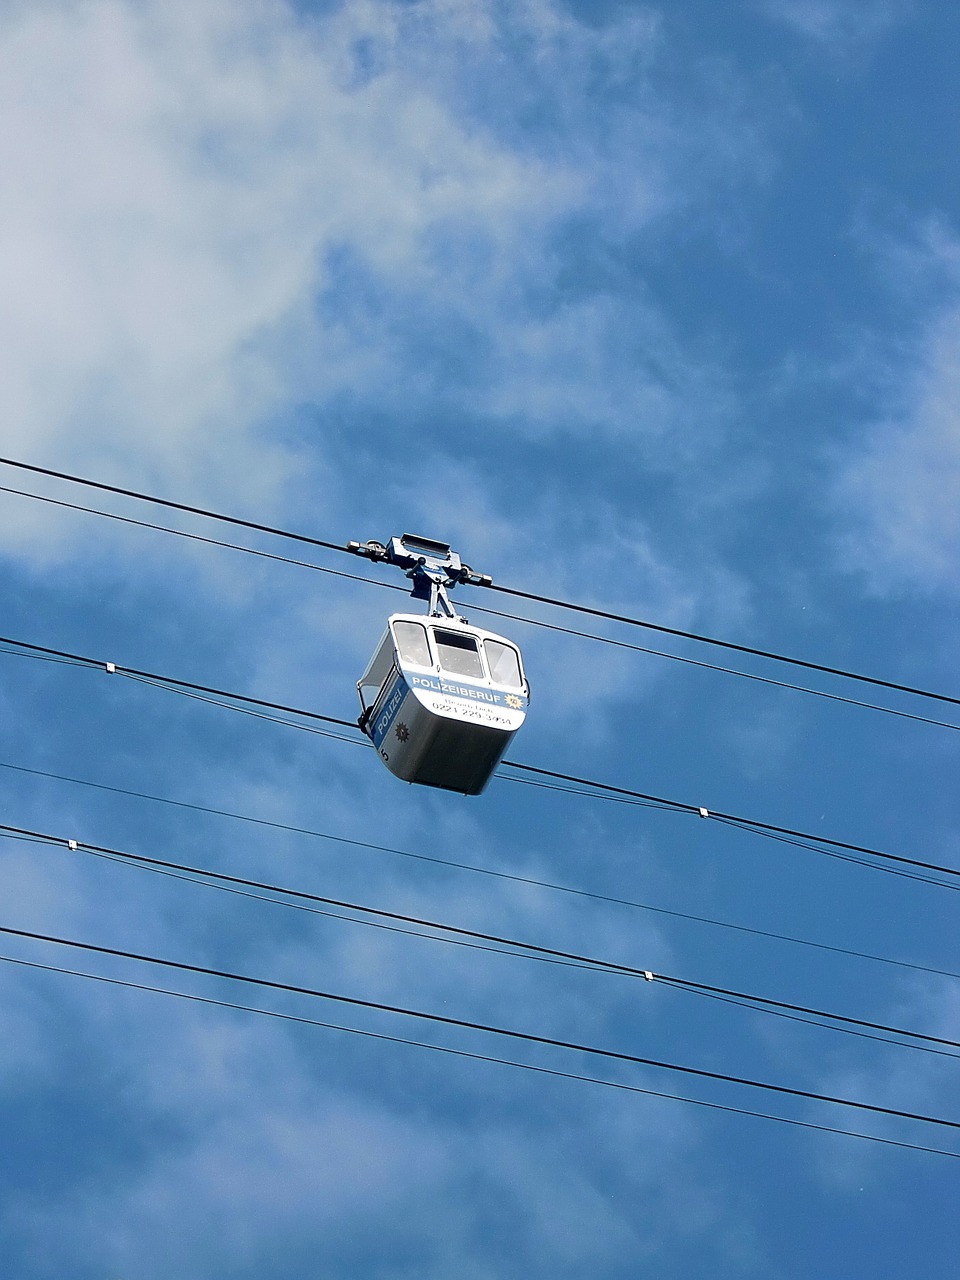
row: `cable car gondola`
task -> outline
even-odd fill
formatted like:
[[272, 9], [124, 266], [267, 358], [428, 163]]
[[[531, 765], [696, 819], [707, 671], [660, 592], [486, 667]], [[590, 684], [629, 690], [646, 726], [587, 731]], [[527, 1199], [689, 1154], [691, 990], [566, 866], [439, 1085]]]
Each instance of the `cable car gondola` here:
[[453, 611], [445, 589], [459, 583], [489, 584], [490, 579], [473, 573], [446, 544], [406, 534], [388, 543], [348, 544], [356, 553], [402, 566], [413, 581], [412, 596], [430, 601], [429, 614], [396, 613], [388, 619], [387, 628], [357, 687], [361, 706], [360, 725], [391, 772], [406, 781], [473, 795], [481, 793], [525, 717], [530, 695], [519, 650], [508, 638], [472, 625]]

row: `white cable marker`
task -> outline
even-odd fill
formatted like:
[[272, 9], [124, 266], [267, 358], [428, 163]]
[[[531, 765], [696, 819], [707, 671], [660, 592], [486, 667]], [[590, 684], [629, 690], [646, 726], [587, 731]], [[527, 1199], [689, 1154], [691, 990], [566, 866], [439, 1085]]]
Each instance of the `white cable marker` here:
[[69, 839], [67, 842], [69, 851], [78, 851], [78, 842], [74, 839]]
[[107, 673], [116, 673], [117, 668], [115, 663], [109, 661], [105, 663], [105, 668]]
[[703, 818], [708, 818], [710, 815], [708, 809], [704, 807], [699, 807], [699, 815]]

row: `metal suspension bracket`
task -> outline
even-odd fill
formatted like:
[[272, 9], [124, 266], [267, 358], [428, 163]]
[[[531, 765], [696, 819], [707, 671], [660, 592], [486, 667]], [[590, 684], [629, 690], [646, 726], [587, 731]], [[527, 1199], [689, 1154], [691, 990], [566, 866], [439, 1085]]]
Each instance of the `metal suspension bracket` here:
[[459, 584], [492, 586], [492, 576], [475, 573], [469, 566], [462, 563], [459, 554], [451, 550], [449, 544], [407, 533], [399, 537], [392, 537], [386, 545], [373, 540], [363, 543], [352, 541], [347, 544], [347, 550], [375, 561], [390, 563], [402, 569], [413, 584], [411, 591], [412, 596], [429, 602], [429, 616], [458, 618], [446, 592]]

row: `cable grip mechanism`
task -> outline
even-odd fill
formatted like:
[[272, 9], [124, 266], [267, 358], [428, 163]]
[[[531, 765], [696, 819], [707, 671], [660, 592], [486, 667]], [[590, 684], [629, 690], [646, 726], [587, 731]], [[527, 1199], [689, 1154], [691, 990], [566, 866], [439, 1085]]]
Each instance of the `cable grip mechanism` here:
[[456, 613], [447, 595], [447, 590], [461, 584], [490, 587], [493, 581], [490, 575], [477, 573], [468, 565], [463, 564], [459, 555], [446, 543], [405, 532], [401, 537], [392, 537], [386, 544], [373, 540], [362, 543], [353, 540], [346, 545], [348, 551], [372, 560], [393, 564], [402, 569], [412, 582], [411, 596], [429, 602], [429, 615], [456, 618]]

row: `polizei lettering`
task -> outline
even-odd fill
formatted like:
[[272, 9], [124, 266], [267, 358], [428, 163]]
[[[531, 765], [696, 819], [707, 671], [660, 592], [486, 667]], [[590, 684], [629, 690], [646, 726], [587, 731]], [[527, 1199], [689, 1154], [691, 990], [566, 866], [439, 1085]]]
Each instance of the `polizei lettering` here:
[[412, 685], [439, 693], [473, 700], [482, 701], [495, 705], [504, 705], [505, 699], [502, 694], [490, 690], [453, 683], [439, 678], [409, 674], [408, 677]]
[[377, 721], [375, 729], [375, 737], [379, 740], [385, 733], [404, 696], [404, 687], [402, 683], [398, 683]]

